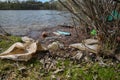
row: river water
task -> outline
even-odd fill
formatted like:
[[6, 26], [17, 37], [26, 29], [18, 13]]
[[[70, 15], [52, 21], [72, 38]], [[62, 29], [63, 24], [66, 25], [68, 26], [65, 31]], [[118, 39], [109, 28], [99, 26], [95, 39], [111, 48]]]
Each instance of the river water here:
[[51, 10], [0, 10], [0, 24], [7, 32], [12, 34], [15, 35], [23, 35], [28, 34], [26, 33], [32, 30], [38, 30], [42, 28], [49, 27], [54, 27], [58, 25], [64, 25], [62, 24], [70, 25], [71, 21], [69, 16], [71, 15], [69, 14], [61, 11]]

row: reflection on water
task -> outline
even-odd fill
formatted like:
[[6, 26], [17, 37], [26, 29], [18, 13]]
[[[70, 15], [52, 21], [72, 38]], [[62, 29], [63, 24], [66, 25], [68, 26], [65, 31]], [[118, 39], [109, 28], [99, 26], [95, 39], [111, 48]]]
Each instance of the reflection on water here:
[[27, 31], [32, 30], [38, 30], [44, 27], [52, 27], [58, 25], [66, 24], [70, 24], [70, 20], [71, 21], [69, 17], [70, 15], [66, 13], [64, 14], [62, 14], [63, 12], [52, 10], [0, 10], [0, 25], [2, 25], [6, 30], [7, 28], [7, 31], [13, 34], [20, 35], [24, 35]]

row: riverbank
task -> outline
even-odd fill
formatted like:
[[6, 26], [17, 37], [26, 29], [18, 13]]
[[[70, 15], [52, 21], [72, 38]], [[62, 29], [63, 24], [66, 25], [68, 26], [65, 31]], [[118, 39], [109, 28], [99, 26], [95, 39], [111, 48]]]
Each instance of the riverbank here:
[[[58, 51], [42, 52], [38, 53], [35, 55], [33, 57], [30, 61], [26, 62], [18, 62], [7, 60], [0, 60], [0, 62], [2, 65], [0, 67], [0, 79], [3, 80], [3, 79], [8, 80], [18, 79], [27, 80], [55, 80], [53, 79], [62, 80], [84, 80], [82, 79], [88, 80], [97, 79], [104, 80], [119, 80], [120, 78], [120, 66], [119, 61], [113, 58], [109, 57], [99, 57], [102, 59], [98, 60], [95, 58], [98, 57], [94, 54], [92, 54], [90, 53], [87, 57], [84, 52], [83, 55], [84, 55], [81, 59], [81, 56], [79, 59], [75, 57], [77, 53], [81, 53], [80, 52], [78, 49], [70, 48], [68, 46], [73, 43], [80, 43], [86, 36], [87, 35], [83, 32], [82, 34], [82, 32], [77, 35], [76, 33], [76, 29], [71, 27], [70, 28], [68, 27], [59, 26], [51, 28], [46, 28], [36, 31], [31, 31], [26, 35], [36, 40], [39, 40], [41, 44], [45, 47], [46, 47], [53, 42], [59, 41], [59, 43], [64, 44], [64, 48], [60, 49], [56, 50]], [[60, 35], [61, 36], [54, 35], [56, 34], [52, 33], [58, 31], [56, 30], [68, 32], [72, 35], [68, 36]], [[8, 44], [3, 44], [5, 45], [9, 44], [7, 43]], [[13, 40], [15, 39], [13, 38], [12, 38]], [[16, 39], [15, 43], [17, 41]]]

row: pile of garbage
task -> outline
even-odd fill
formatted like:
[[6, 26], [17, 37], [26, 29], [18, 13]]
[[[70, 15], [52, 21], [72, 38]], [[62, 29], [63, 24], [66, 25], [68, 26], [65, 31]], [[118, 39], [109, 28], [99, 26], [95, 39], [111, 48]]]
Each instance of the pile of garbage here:
[[[22, 37], [22, 41], [24, 42], [20, 43], [22, 42], [17, 42], [12, 45], [9, 49], [4, 52], [0, 54], [0, 59], [9, 59], [17, 61], [27, 61], [29, 60], [33, 57], [34, 53], [35, 55], [38, 51], [40, 55], [40, 52], [45, 51], [56, 52], [61, 49], [62, 49], [66, 48], [64, 46], [64, 44], [62, 44], [58, 41], [54, 42], [49, 44], [46, 48], [42, 46], [40, 42], [37, 40], [31, 39], [33, 38], [26, 37]], [[96, 54], [97, 55], [100, 50], [101, 46], [99, 45], [99, 41], [96, 39], [87, 39], [85, 40], [84, 40], [80, 43], [71, 44], [70, 43], [69, 48], [75, 48], [79, 50], [79, 53], [74, 56], [74, 57], [76, 56], [79, 60], [83, 55], [82, 51]], [[116, 56], [116, 59], [117, 57], [119, 61], [120, 59], [120, 57]]]

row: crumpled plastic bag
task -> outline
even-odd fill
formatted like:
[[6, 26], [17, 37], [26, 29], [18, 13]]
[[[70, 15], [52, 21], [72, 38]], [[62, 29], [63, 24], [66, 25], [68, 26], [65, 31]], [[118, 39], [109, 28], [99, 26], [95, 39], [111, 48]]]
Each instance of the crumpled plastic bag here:
[[86, 51], [85, 50], [89, 52], [95, 53], [99, 53], [98, 52], [100, 48], [100, 45], [96, 44], [99, 42], [96, 40], [92, 39], [88, 39], [83, 41], [85, 43], [79, 43], [71, 44], [70, 47], [76, 48], [82, 51]]
[[87, 40], [83, 40], [82, 42], [89, 45], [98, 44], [100, 42], [96, 39], [85, 39]]
[[38, 41], [34, 41], [33, 39], [27, 37], [23, 37], [22, 40], [22, 41], [26, 43], [23, 43], [17, 42], [12, 45], [9, 49], [4, 52], [0, 54], [0, 59], [9, 59], [17, 61], [26, 61], [30, 60], [33, 56], [33, 53], [34, 55], [37, 51], [41, 51], [45, 50]]
[[63, 49], [64, 47], [64, 45], [57, 41], [55, 42], [54, 42], [50, 44], [49, 44], [47, 48], [49, 49], [47, 50], [53, 51], [57, 51], [59, 49]]

